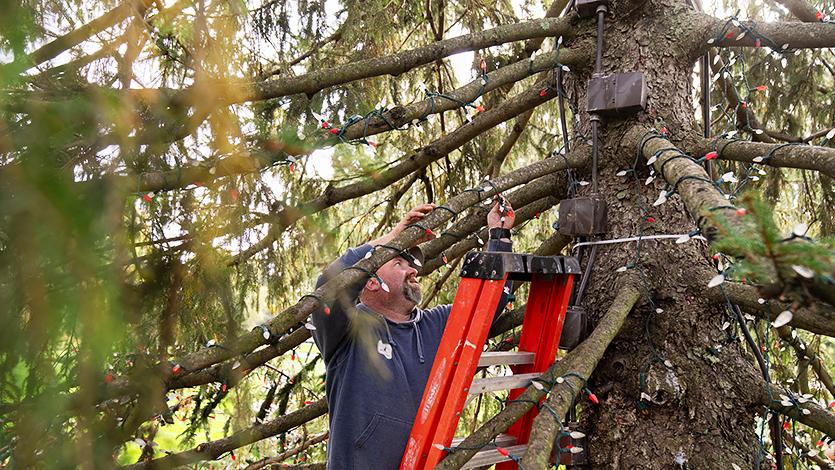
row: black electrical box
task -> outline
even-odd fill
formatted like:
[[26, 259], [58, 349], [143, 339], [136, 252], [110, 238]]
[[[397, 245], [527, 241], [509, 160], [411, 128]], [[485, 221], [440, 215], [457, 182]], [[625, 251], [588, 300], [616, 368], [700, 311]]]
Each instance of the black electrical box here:
[[580, 344], [590, 333], [591, 323], [587, 312], [582, 306], [568, 306], [559, 343], [559, 348], [565, 350], [570, 351]]
[[625, 115], [639, 112], [645, 110], [647, 95], [647, 88], [643, 72], [637, 71], [594, 77], [588, 81], [588, 112], [606, 115]]
[[590, 236], [604, 234], [607, 230], [607, 206], [604, 200], [596, 195], [592, 197], [580, 197], [561, 200], [559, 207], [559, 229], [560, 233], [570, 236]]
[[602, 5], [605, 6], [608, 4], [607, 0], [575, 0], [575, 5], [578, 15], [582, 18], [584, 18], [596, 16], [597, 12], [597, 8]]

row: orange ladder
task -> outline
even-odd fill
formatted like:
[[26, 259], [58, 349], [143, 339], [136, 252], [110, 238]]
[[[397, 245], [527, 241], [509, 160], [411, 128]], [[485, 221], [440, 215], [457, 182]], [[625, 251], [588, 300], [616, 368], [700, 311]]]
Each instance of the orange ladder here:
[[[400, 470], [432, 469], [446, 454], [446, 449], [454, 448], [453, 437], [468, 396], [510, 388], [509, 399], [516, 399], [527, 386], [554, 362], [575, 274], [581, 274], [576, 258], [555, 256], [546, 257], [514, 253], [492, 252], [475, 252], [467, 255], [462, 268], [461, 279], [449, 318], [411, 432], [401, 464]], [[518, 352], [483, 352], [490, 327], [507, 280], [531, 281]], [[510, 456], [521, 456], [528, 440], [533, 420], [537, 412], [535, 407], [515, 423], [490, 446], [477, 453], [463, 468], [470, 468], [504, 462], [497, 466], [497, 470], [509, 470], [517, 468]], [[473, 380], [477, 368], [492, 365], [510, 365], [514, 375]], [[497, 446], [510, 453], [499, 452]]]

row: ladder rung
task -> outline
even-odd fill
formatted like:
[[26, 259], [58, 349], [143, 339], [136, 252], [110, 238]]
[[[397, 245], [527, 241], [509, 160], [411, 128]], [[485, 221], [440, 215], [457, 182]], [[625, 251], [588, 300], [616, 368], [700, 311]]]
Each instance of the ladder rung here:
[[472, 395], [488, 392], [526, 387], [530, 384], [532, 380], [541, 376], [541, 373], [531, 373], [527, 374], [519, 374], [507, 376], [485, 378], [473, 380], [472, 384], [468, 393]]
[[[512, 446], [516, 444], [516, 437], [514, 436], [502, 433], [497, 436], [491, 443], [493, 443], [497, 446], [506, 447]], [[462, 443], [465, 438], [454, 438], [450, 447], [454, 448]]]
[[[482, 450], [475, 454], [471, 460], [460, 468], [464, 469], [476, 468], [512, 460], [508, 457], [505, 457], [494, 448]], [[524, 444], [505, 447], [507, 451], [517, 457], [521, 457], [524, 455], [527, 445]]]
[[509, 365], [534, 364], [534, 352], [499, 351], [498, 352], [484, 352], [481, 356], [478, 365], [480, 367], [499, 365]]

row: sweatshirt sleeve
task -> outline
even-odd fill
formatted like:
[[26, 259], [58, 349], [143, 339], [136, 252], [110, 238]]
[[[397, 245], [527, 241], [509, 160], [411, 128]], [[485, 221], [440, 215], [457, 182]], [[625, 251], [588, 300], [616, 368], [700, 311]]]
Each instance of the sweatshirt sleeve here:
[[[312, 314], [311, 321], [316, 328], [312, 333], [314, 340], [327, 364], [332, 359], [347, 339], [350, 326], [350, 319], [360, 293], [365, 285], [366, 279], [362, 278], [339, 293], [325, 294], [326, 299], [333, 299], [327, 302], [328, 314], [323, 307], [318, 309]], [[372, 249], [371, 245], [365, 244], [358, 247], [349, 249], [346, 253], [329, 265], [317, 279], [316, 288], [320, 287], [346, 269], [363, 259]]]

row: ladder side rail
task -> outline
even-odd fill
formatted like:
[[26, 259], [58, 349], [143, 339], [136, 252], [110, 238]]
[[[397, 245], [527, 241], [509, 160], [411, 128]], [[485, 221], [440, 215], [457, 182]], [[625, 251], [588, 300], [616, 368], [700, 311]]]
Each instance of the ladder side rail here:
[[454, 377], [444, 404], [434, 436], [433, 441], [429, 443], [429, 452], [424, 468], [431, 469], [446, 455], [444, 451], [433, 446], [437, 443], [449, 447], [456, 431], [470, 387], [494, 317], [504, 290], [506, 275], [504, 279], [487, 281], [483, 289], [467, 335], [461, 347], [461, 351], [458, 363], [455, 367]]
[[482, 279], [470, 278], [462, 278], [459, 284], [450, 314], [429, 375], [429, 379], [421, 399], [400, 467], [401, 470], [410, 470], [421, 468], [419, 464], [428, 453], [431, 439], [452, 380], [455, 369], [452, 364], [456, 362], [460, 352], [458, 345], [463, 343], [464, 335], [469, 329], [482, 291], [486, 281]]
[[[524, 348], [533, 348], [535, 355], [534, 364], [512, 367], [515, 373], [544, 372], [555, 360], [573, 282], [573, 275], [534, 275], [528, 305], [532, 310], [526, 310], [520, 338], [520, 351], [523, 346], [522, 339], [526, 341]], [[533, 421], [538, 412], [534, 407], [510, 427], [506, 434], [516, 436], [518, 445], [528, 442]], [[516, 462], [509, 461], [497, 465], [495, 470], [517, 470]], [[517, 398], [524, 392], [523, 388], [509, 391], [509, 401]], [[528, 316], [540, 318], [533, 318], [528, 322]], [[531, 306], [531, 299], [536, 300]]]

